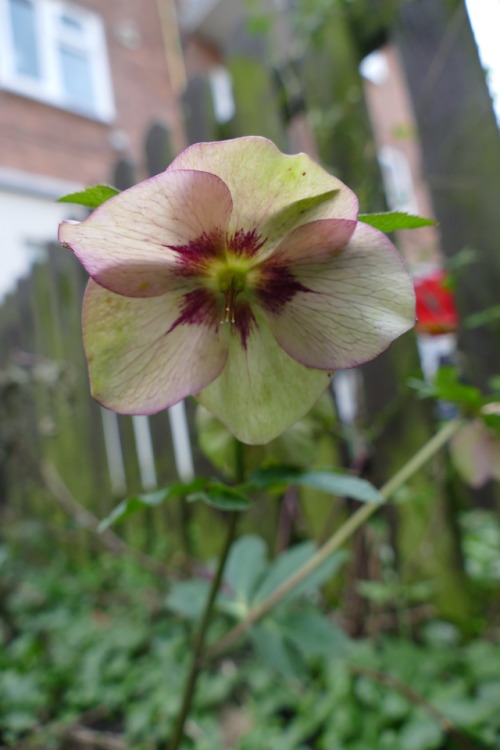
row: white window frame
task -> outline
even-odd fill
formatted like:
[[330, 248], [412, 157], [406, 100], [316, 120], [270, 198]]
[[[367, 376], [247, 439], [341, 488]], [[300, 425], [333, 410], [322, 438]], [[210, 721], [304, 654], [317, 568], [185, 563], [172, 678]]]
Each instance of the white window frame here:
[[[40, 78], [36, 79], [18, 72], [15, 67], [15, 52], [11, 29], [9, 9], [9, 0], [0, 0], [0, 86], [5, 90], [98, 120], [109, 122], [113, 119], [115, 112], [104, 27], [101, 18], [95, 13], [85, 8], [60, 0], [33, 0], [36, 13], [35, 30], [39, 50]], [[94, 96], [92, 108], [80, 107], [76, 104], [67, 100], [58, 55], [58, 46], [64, 42], [74, 49], [80, 49], [89, 54], [91, 82]], [[64, 31], [61, 22], [62, 15], [75, 16], [84, 28], [84, 43], [68, 30]]]

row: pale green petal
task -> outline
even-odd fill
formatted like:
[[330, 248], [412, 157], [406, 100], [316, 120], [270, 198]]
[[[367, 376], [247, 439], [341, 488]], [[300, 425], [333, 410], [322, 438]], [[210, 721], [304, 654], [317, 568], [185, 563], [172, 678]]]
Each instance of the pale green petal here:
[[198, 395], [199, 401], [226, 425], [231, 432], [244, 443], [252, 444], [267, 443], [305, 415], [326, 389], [330, 381], [332, 373], [307, 368], [290, 358], [276, 342], [261, 312], [256, 310], [257, 327], [253, 327], [247, 341], [246, 350], [241, 343], [241, 337], [236, 333], [231, 336], [228, 360], [220, 376]]
[[328, 173], [305, 154], [283, 155], [271, 141], [256, 135], [227, 141], [196, 144], [188, 148], [175, 159], [169, 169], [200, 169], [218, 175], [227, 185], [231, 193], [234, 207], [230, 225], [232, 231], [257, 229], [261, 236], [272, 242], [278, 241], [294, 227], [316, 219], [327, 218], [340, 218], [356, 220], [358, 204], [355, 194], [335, 177]]
[[83, 312], [84, 345], [89, 366], [92, 394], [101, 404], [119, 413], [134, 414], [151, 414], [171, 406], [186, 396], [196, 393], [216, 378], [224, 366], [227, 354], [227, 326], [182, 323], [170, 330], [182, 311], [183, 294], [179, 292], [151, 298], [128, 298], [110, 292], [90, 280], [85, 294]]
[[276, 246], [268, 259], [275, 263], [286, 265], [299, 262], [305, 262], [310, 263], [316, 260], [327, 260], [350, 240], [357, 226], [357, 222], [353, 221], [331, 219], [311, 222], [300, 226], [285, 236], [280, 243]]
[[271, 304], [268, 312], [269, 324], [278, 342], [290, 356], [306, 366], [325, 369], [350, 368], [372, 359], [386, 349], [393, 340], [411, 328], [415, 321], [415, 298], [413, 284], [402, 259], [390, 241], [381, 232], [359, 222], [352, 238], [341, 251], [322, 261], [293, 263], [286, 269], [307, 291], [299, 291], [282, 306]]
[[204, 235], [223, 234], [227, 227], [232, 208], [231, 196], [225, 184], [216, 176], [198, 171], [177, 171], [160, 174], [118, 194], [101, 205], [83, 222], [64, 222], [60, 225], [59, 241], [72, 250], [95, 281], [114, 292], [125, 296], [146, 297], [160, 295], [185, 283], [182, 273], [185, 268], [171, 246], [184, 246]]

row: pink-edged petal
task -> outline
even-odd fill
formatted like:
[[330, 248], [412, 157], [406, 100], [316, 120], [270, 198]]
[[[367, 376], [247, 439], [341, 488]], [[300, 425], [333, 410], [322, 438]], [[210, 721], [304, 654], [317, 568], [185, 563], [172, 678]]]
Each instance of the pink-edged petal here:
[[474, 420], [463, 427], [453, 438], [450, 443], [450, 454], [454, 465], [458, 473], [466, 483], [475, 488], [482, 487], [490, 478], [495, 477], [494, 460], [500, 460], [500, 445], [492, 443], [492, 437], [489, 431], [480, 420]]
[[160, 295], [183, 284], [187, 273], [197, 271], [202, 258], [220, 251], [232, 209], [232, 201], [228, 188], [218, 176], [204, 172], [191, 170], [165, 172], [125, 191], [105, 202], [81, 223], [63, 222], [59, 230], [59, 241], [72, 250], [96, 282], [115, 293], [132, 297], [148, 297]]
[[290, 276], [284, 288], [278, 288], [279, 295], [273, 296], [272, 282], [260, 291], [261, 303], [268, 313], [270, 327], [279, 343], [291, 357], [307, 366], [329, 370], [353, 367], [371, 359], [386, 349], [393, 340], [411, 328], [415, 322], [415, 298], [413, 284], [403, 261], [391, 242], [379, 231], [359, 222], [351, 239], [341, 252], [324, 261], [296, 262], [283, 271]]
[[306, 368], [287, 355], [277, 343], [268, 327], [265, 315], [257, 309], [248, 329], [243, 345], [239, 330], [234, 329], [231, 337], [227, 362], [220, 376], [198, 394], [199, 402], [223, 422], [236, 437], [246, 444], [261, 444], [269, 442], [305, 415], [326, 389], [333, 373]]
[[[233, 198], [234, 208], [230, 224], [231, 232], [256, 229], [262, 239], [274, 244], [296, 226], [321, 218], [341, 218], [353, 220], [357, 219], [358, 201], [353, 192], [339, 180], [330, 174], [304, 154], [285, 155], [269, 140], [255, 135], [227, 141], [196, 144], [188, 148], [175, 159], [169, 169], [201, 169], [218, 175], [227, 185]], [[265, 245], [259, 254], [264, 256], [267, 250]]]
[[286, 265], [297, 262], [328, 259], [348, 242], [356, 229], [357, 221], [338, 219], [329, 219], [316, 221], [304, 224], [290, 232], [274, 249], [272, 253], [266, 261]]
[[228, 348], [226, 327], [219, 324], [221, 312], [219, 302], [208, 299], [204, 290], [194, 290], [187, 294], [173, 292], [160, 297], [137, 299], [114, 294], [90, 280], [84, 297], [83, 318], [84, 344], [89, 367], [92, 395], [103, 405], [119, 413], [132, 414], [151, 414], [171, 406], [186, 396], [196, 393], [215, 379], [224, 367]]

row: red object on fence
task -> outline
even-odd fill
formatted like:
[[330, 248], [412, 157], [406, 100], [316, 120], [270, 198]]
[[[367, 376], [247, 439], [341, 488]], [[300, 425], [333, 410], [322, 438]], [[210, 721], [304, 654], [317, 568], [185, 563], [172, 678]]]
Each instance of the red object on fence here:
[[437, 335], [456, 331], [458, 326], [458, 315], [453, 296], [448, 284], [450, 276], [443, 270], [435, 270], [424, 276], [414, 279], [416, 298], [417, 321], [416, 328], [417, 332], [432, 335]]

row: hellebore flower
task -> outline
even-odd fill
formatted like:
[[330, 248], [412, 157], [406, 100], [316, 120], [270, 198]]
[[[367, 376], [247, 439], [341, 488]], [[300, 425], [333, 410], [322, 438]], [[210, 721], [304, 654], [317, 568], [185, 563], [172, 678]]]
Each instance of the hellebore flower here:
[[388, 239], [376, 229], [357, 221], [358, 202], [352, 191], [305, 155], [285, 156], [271, 142], [256, 136], [222, 142], [195, 144], [180, 154], [166, 171], [106, 201], [81, 223], [62, 223], [58, 239], [77, 256], [91, 276], [85, 295], [83, 313], [84, 340], [93, 395], [106, 407], [122, 413], [151, 415], [193, 394], [242, 441], [255, 444], [270, 441], [305, 414], [326, 389], [335, 369], [353, 367], [374, 357], [414, 324], [414, 291], [404, 263]]
[[[464, 481], [472, 487], [477, 489], [483, 486], [490, 480], [500, 481], [500, 430], [498, 424], [500, 420], [500, 403], [494, 402], [482, 407], [479, 417], [470, 421], [455, 435], [450, 443], [450, 455], [453, 463], [458, 473]], [[496, 428], [489, 425], [486, 420], [492, 417], [496, 420]]]

